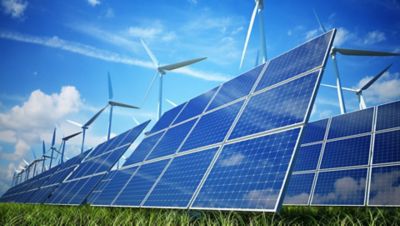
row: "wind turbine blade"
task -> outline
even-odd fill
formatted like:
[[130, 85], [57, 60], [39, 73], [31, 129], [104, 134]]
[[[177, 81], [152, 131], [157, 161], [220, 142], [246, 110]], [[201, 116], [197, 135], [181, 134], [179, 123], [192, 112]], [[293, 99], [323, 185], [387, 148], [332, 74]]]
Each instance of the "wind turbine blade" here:
[[[321, 83], [320, 85], [325, 87], [334, 88], [332, 89], [337, 89], [337, 87], [333, 85], [330, 85]], [[349, 88], [345, 87], [342, 87], [343, 90], [354, 92], [358, 92], [356, 91], [358, 90]]]
[[158, 71], [153, 77], [153, 78], [147, 90], [146, 91], [145, 95], [143, 99], [142, 104], [143, 105], [147, 99], [151, 89], [152, 89], [153, 86], [157, 77], [158, 77]]
[[337, 52], [343, 55], [362, 56], [400, 56], [400, 53], [387, 52], [379, 51], [361, 50], [349, 49], [339, 48], [335, 48], [334, 47], [333, 52]]
[[360, 92], [367, 89], [378, 79], [393, 65], [391, 64], [389, 65], [383, 70], [376, 75], [367, 83], [362, 87], [361, 87], [357, 93], [361, 93]]
[[314, 8], [313, 11], [314, 15], [316, 18], [320, 28], [322, 31], [322, 32], [326, 33], [328, 31], [326, 29], [321, 22], [319, 17]]
[[70, 135], [63, 138], [61, 139], [65, 141], [66, 141], [82, 133], [82, 131], [75, 133]]
[[36, 155], [34, 150], [32, 148], [32, 153], [35, 160], [37, 159]]
[[183, 67], [196, 63], [203, 60], [207, 59], [207, 57], [203, 57], [201, 58], [197, 58], [189, 60], [176, 63], [163, 66], [159, 67], [160, 70], [164, 70], [169, 71]]
[[113, 101], [109, 101], [109, 103], [111, 106], [115, 106], [134, 109], [138, 109], [140, 108], [132, 105], [131, 105], [119, 102]]
[[172, 101], [168, 99], [166, 99], [167, 102], [174, 107], [178, 106], [177, 105], [177, 104]]
[[75, 121], [70, 120], [66, 120], [67, 122], [80, 128], [84, 126], [83, 125]]
[[256, 4], [252, 14], [250, 22], [247, 33], [243, 50], [240, 63], [240, 67], [238, 68], [241, 68], [243, 64], [244, 58], [246, 53], [249, 40], [251, 33], [255, 18], [258, 8], [258, 1], [256, 1]]
[[25, 164], [26, 165], [28, 166], [29, 164], [24, 158], [23, 161]]
[[147, 53], [151, 59], [156, 69], [157, 68], [158, 68], [159, 63], [158, 62], [157, 58], [155, 56], [143, 40], [142, 39], [140, 40]]
[[109, 96], [109, 100], [113, 99], [113, 92], [111, 78], [109, 71], [108, 73], [108, 88]]
[[42, 153], [44, 157], [46, 151], [44, 139], [42, 142]]
[[108, 104], [99, 111], [90, 119], [81, 127], [83, 127], [87, 128], [89, 126], [94, 122], [97, 118], [109, 105]]
[[136, 117], [132, 116], [133, 121], [138, 125], [140, 124], [138, 120], [137, 121]]
[[51, 146], [54, 147], [55, 143], [56, 135], [56, 128], [54, 128], [52, 140]]

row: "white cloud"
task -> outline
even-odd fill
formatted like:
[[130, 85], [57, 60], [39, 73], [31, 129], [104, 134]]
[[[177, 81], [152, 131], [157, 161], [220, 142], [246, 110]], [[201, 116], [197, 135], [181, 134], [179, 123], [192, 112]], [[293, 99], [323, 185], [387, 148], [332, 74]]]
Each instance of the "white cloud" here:
[[373, 174], [373, 178], [371, 182], [371, 195], [370, 204], [383, 205], [389, 205], [393, 204], [398, 205], [400, 202], [400, 186], [397, 185], [400, 178], [400, 171], [393, 171], [391, 172]]
[[223, 159], [220, 163], [221, 166], [227, 167], [232, 166], [236, 166], [241, 164], [245, 157], [243, 154], [239, 153], [232, 155], [227, 158]]
[[23, 0], [2, 0], [1, 5], [2, 3], [4, 13], [8, 15], [12, 15], [10, 16], [14, 18], [19, 18], [23, 16], [26, 9], [28, 5], [28, 2]]
[[375, 30], [376, 31], [368, 32], [365, 38], [364, 39], [363, 43], [367, 45], [370, 45], [378, 43], [383, 41], [386, 40], [386, 36], [383, 32]]
[[151, 27], [147, 28], [141, 27], [129, 27], [128, 29], [128, 33], [130, 36], [142, 38], [147, 39], [153, 39], [154, 37], [162, 32], [162, 29], [159, 27]]
[[114, 10], [112, 8], [108, 8], [105, 14], [105, 17], [108, 18], [113, 18], [115, 15]]
[[[50, 38], [46, 37], [40, 37], [7, 32], [0, 32], [0, 38], [23, 42], [41, 45], [54, 48], [60, 49], [71, 52], [90, 57], [106, 61], [137, 66], [147, 68], [153, 69], [153, 64], [148, 61], [144, 61], [133, 58], [127, 57], [116, 53], [95, 48], [91, 46], [65, 40], [61, 39], [56, 36]], [[219, 73], [207, 72], [191, 69], [190, 67], [186, 67], [178, 70], [174, 70], [174, 74], [175, 73], [186, 75], [208, 81], [224, 81], [228, 80], [228, 77]]]
[[318, 29], [315, 29], [311, 30], [307, 32], [306, 33], [306, 40], [309, 40], [313, 38], [320, 33], [320, 30]]
[[98, 0], [87, 0], [90, 5], [94, 7], [102, 3]]
[[196, 5], [198, 4], [198, 0], [186, 0], [190, 3]]
[[307, 193], [300, 193], [300, 194], [292, 196], [286, 195], [284, 199], [284, 203], [293, 204], [307, 204], [309, 198], [309, 194]]
[[270, 189], [266, 189], [262, 190], [252, 190], [245, 195], [245, 199], [249, 201], [248, 202], [257, 207], [264, 207], [268, 206], [271, 208], [272, 208], [271, 203], [275, 203], [278, 197], [278, 190]]
[[354, 38], [355, 35], [351, 33], [346, 29], [342, 27], [339, 27], [337, 30], [337, 31], [334, 42], [334, 46], [339, 46], [351, 39]]
[[0, 129], [0, 141], [2, 142], [11, 143], [15, 143], [17, 139], [16, 136], [16, 132], [12, 130], [5, 130], [1, 131]]
[[[387, 102], [396, 100], [400, 98], [400, 72], [394, 73], [387, 72], [365, 91], [363, 93], [364, 98], [368, 105], [377, 104], [381, 104]], [[371, 76], [367, 76], [362, 79], [358, 82], [357, 88], [361, 87], [373, 78]]]
[[354, 178], [346, 176], [345, 176], [336, 180], [334, 184], [334, 189], [333, 191], [326, 194], [315, 194], [314, 196], [314, 200], [318, 203], [328, 203], [334, 201], [339, 202], [347, 200], [351, 200], [352, 198], [360, 196], [360, 194], [364, 192], [365, 188], [365, 178], [359, 178], [358, 180]]

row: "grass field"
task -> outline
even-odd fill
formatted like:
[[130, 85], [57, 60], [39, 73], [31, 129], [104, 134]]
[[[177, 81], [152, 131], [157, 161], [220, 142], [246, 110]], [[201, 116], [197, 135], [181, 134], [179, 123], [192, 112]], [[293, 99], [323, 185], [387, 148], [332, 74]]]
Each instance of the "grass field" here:
[[326, 225], [400, 225], [400, 208], [359, 208], [353, 207], [349, 208], [337, 207], [284, 207], [279, 214], [263, 213], [230, 212], [204, 211], [165, 210], [145, 209], [117, 208], [102, 208], [87, 206], [72, 207], [70, 206], [53, 206], [18, 204], [0, 204], [0, 225], [107, 225], [218, 225], [315, 225], [319, 224]]

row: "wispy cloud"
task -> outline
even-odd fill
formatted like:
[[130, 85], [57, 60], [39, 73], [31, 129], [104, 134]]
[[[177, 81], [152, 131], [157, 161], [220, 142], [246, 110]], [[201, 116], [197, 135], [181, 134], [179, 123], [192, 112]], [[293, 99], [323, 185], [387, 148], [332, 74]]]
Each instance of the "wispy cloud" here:
[[87, 1], [90, 5], [94, 7], [102, 3], [98, 0], [87, 0]]
[[28, 2], [23, 0], [2, 0], [1, 5], [2, 3], [3, 10], [5, 14], [9, 15], [14, 18], [19, 18], [23, 16], [26, 9], [28, 5]]
[[[17, 33], [7, 32], [0, 32], [0, 38], [29, 43], [50, 47], [60, 49], [82, 55], [106, 61], [119, 63], [124, 64], [132, 65], [145, 68], [153, 68], [153, 64], [148, 61], [144, 61], [129, 57], [125, 56], [112, 52], [96, 48], [92, 46], [87, 45], [62, 39], [56, 36], [50, 37], [40, 37]], [[224, 81], [229, 80], [227, 76], [217, 73], [207, 72], [195, 70], [188, 67], [173, 71], [176, 73], [181, 74], [208, 81]]]
[[365, 38], [364, 39], [363, 43], [367, 45], [370, 45], [378, 43], [383, 41], [386, 40], [386, 34], [380, 31], [376, 30], [374, 31], [368, 32]]

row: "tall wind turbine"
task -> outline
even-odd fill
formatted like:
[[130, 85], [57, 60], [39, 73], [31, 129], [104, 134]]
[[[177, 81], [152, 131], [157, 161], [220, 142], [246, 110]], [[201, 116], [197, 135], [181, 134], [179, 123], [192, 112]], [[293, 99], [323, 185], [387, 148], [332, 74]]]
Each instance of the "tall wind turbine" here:
[[153, 84], [157, 76], [159, 76], [159, 93], [158, 114], [158, 118], [160, 118], [162, 113], [163, 88], [163, 78], [165, 74], [169, 71], [170, 71], [190, 65], [206, 59], [208, 57], [197, 58], [180, 62], [161, 66], [160, 65], [156, 57], [155, 56], [143, 40], [141, 40], [142, 45], [153, 62], [154, 68], [157, 72], [150, 84], [150, 85], [145, 95], [144, 101], [146, 99]]
[[[336, 86], [338, 97], [341, 114], [342, 114], [346, 113], [345, 102], [344, 104], [343, 94], [342, 90], [343, 90], [341, 83], [339, 70], [336, 58], [336, 54], [338, 53], [343, 55], [352, 56], [376, 56], [380, 57], [389, 56], [400, 56], [400, 53], [378, 51], [363, 50], [349, 49], [332, 47], [330, 54], [332, 59], [336, 76]], [[317, 14], [314, 9], [314, 14], [319, 24], [320, 28], [323, 32], [327, 31], [321, 22]]]
[[[365, 100], [363, 96], [363, 91], [367, 90], [370, 86], [380, 78], [392, 65], [393, 64], [390, 64], [383, 70], [377, 74], [370, 80], [364, 85], [362, 87], [358, 89], [354, 89], [345, 87], [342, 87], [342, 89], [348, 91], [353, 92], [357, 95], [359, 103], [359, 109], [361, 110], [367, 108]], [[320, 84], [323, 86], [332, 88], [336, 88], [338, 87], [326, 84]]]
[[253, 26], [256, 15], [258, 15], [260, 30], [260, 44], [262, 60], [264, 63], [267, 59], [267, 53], [265, 40], [264, 19], [263, 13], [264, 5], [264, 1], [262, 0], [255, 0], [255, 7], [254, 7], [247, 33], [243, 50], [240, 63], [240, 68], [242, 67], [243, 63], [246, 53]]
[[112, 125], [112, 121], [113, 107], [115, 106], [125, 108], [135, 109], [139, 109], [139, 107], [119, 102], [113, 101], [113, 91], [111, 79], [109, 72], [108, 74], [108, 90], [109, 96], [108, 105], [110, 106], [109, 125], [107, 139], [108, 141], [110, 138]]
[[68, 136], [62, 138], [61, 149], [62, 150], [61, 153], [61, 163], [65, 162], [64, 161], [64, 157], [65, 151], [66, 142], [70, 139], [82, 133], [82, 131], [75, 133]]
[[51, 152], [50, 160], [49, 169], [53, 166], [52, 165], [54, 157], [54, 152], [57, 151], [57, 150], [55, 146], [56, 132], [56, 128], [54, 128], [52, 139], [51, 146], [50, 148]]
[[69, 122], [71, 124], [79, 127], [82, 128], [82, 138], [81, 153], [83, 153], [84, 149], [84, 147], [86, 131], [89, 127], [99, 116], [108, 106], [107, 104], [106, 106], [101, 109], [84, 124], [83, 125], [77, 122], [71, 120], [67, 120], [67, 122]]

